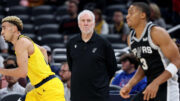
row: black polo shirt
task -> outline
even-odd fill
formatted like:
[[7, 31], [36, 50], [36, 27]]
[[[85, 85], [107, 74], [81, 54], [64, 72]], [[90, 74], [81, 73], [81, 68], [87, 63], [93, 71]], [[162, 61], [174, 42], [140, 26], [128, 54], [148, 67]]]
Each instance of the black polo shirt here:
[[71, 93], [72, 101], [105, 101], [105, 100], [108, 96], [108, 88], [110, 79], [112, 78], [116, 70], [117, 66], [115, 57], [114, 52], [109, 42], [101, 37], [95, 33], [94, 33], [91, 38], [88, 42], [84, 42], [82, 39], [80, 34], [71, 39], [67, 44], [67, 58], [70, 69], [72, 73], [71, 80]]

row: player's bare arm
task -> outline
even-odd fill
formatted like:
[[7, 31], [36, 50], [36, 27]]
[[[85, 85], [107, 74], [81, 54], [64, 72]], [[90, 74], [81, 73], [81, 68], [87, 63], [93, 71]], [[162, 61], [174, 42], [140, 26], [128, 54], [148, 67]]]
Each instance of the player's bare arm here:
[[[175, 44], [171, 39], [169, 35], [163, 28], [157, 27], [153, 27], [151, 32], [151, 36], [154, 43], [155, 44], [160, 47], [160, 48], [165, 56], [170, 60], [170, 62], [173, 66], [172, 68], [173, 70], [179, 67], [180, 67], [180, 62], [179, 64], [180, 57], [180, 53], [179, 55], [178, 49]], [[149, 84], [143, 93], [144, 95], [144, 100], [149, 100], [151, 98], [155, 98], [156, 96], [156, 94], [159, 88], [159, 84], [160, 85], [166, 81], [173, 76], [172, 73], [167, 70], [165, 70], [162, 74], [155, 79], [151, 84]]]
[[45, 58], [46, 61], [48, 61], [48, 57], [46, 49], [45, 49], [42, 47], [36, 44], [38, 46], [42, 53]]
[[153, 27], [152, 30], [151, 34], [153, 42], [160, 47], [163, 53], [170, 61], [172, 63], [175, 65], [176, 65], [177, 68], [180, 68], [180, 64], [179, 59], [180, 59], [180, 55], [178, 51], [178, 49], [176, 45], [170, 37], [166, 30], [160, 27]]
[[[123, 98], [129, 98], [130, 97], [129, 93], [133, 87], [135, 85], [141, 80], [145, 77], [145, 75], [143, 69], [139, 66], [136, 73], [135, 74], [127, 84], [121, 89], [120, 94]], [[127, 42], [130, 47], [130, 36], [129, 34], [127, 41]]]
[[[163, 53], [166, 57], [167, 58], [169, 59], [170, 63], [174, 64], [177, 67], [175, 68], [180, 68], [180, 64], [179, 59], [180, 61], [180, 55], [178, 51], [178, 49], [176, 45], [170, 37], [168, 33], [162, 28], [158, 27], [153, 27], [151, 34], [153, 42], [157, 45], [159, 46]], [[161, 77], [159, 82], [158, 80], [158, 82], [162, 83], [166, 81], [171, 77], [172, 77], [172, 74], [168, 71], [166, 69], [165, 74], [169, 75], [168, 76], [168, 77], [164, 75], [162, 78]], [[160, 82], [161, 81], [162, 79], [162, 82]], [[163, 79], [164, 77], [164, 81]], [[168, 78], [165, 78], [166, 77]]]
[[129, 94], [134, 85], [135, 85], [145, 77], [145, 75], [143, 69], [139, 66], [135, 74], [130, 80], [120, 91], [120, 95], [124, 98], [128, 98], [131, 96]]
[[26, 77], [27, 73], [28, 63], [28, 54], [32, 54], [33, 53], [33, 49], [31, 48], [33, 48], [33, 44], [28, 39], [24, 38], [21, 38], [16, 42], [15, 47], [16, 56], [17, 60], [18, 68], [12, 69], [0, 69], [0, 73], [4, 75], [6, 75], [18, 77]]

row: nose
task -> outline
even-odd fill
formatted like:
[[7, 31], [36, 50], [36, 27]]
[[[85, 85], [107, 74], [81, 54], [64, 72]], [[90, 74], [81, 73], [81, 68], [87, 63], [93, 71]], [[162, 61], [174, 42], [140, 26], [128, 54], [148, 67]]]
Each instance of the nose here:
[[84, 25], [87, 26], [88, 24], [87, 20], [86, 22], [85, 20]]
[[1, 35], [4, 35], [4, 32], [1, 28]]
[[127, 20], [129, 17], [129, 13], [126, 17]]

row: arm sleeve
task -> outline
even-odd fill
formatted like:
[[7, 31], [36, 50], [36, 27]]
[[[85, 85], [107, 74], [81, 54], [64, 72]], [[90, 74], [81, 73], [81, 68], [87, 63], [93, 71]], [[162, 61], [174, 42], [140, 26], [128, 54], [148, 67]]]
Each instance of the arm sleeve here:
[[110, 43], [108, 41], [106, 49], [106, 59], [107, 67], [109, 78], [110, 79], [114, 76], [115, 72], [117, 69], [117, 65], [115, 55], [112, 47]]
[[70, 71], [72, 71], [72, 59], [70, 55], [70, 42], [68, 42], [66, 46], [66, 52], [67, 60], [69, 67]]

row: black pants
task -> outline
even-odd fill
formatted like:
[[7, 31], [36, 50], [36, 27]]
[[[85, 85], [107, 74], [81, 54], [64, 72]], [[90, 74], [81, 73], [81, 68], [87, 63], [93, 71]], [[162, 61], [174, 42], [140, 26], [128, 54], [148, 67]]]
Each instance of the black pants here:
[[[148, 100], [150, 101], [167, 101], [167, 84], [164, 84], [160, 86], [155, 98], [153, 99]], [[133, 97], [131, 101], [145, 101], [147, 100], [143, 100], [144, 96], [145, 95], [141, 93], [144, 91], [140, 92], [136, 95]]]

